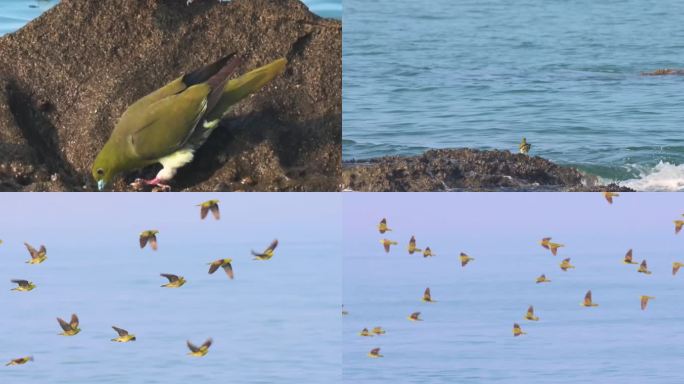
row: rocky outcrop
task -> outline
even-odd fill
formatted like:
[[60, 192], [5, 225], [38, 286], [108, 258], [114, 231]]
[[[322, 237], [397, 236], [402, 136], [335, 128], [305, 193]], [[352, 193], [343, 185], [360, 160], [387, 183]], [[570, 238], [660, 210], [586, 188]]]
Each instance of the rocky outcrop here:
[[[110, 0], [106, 1], [62, 0], [58, 5], [17, 32], [0, 38], [0, 190], [68, 191], [93, 189], [90, 174], [92, 161], [109, 136], [117, 119], [132, 102], [184, 73], [236, 50], [244, 61], [236, 72], [243, 73], [282, 56], [290, 60], [285, 73], [259, 92], [238, 104], [197, 154], [193, 162], [180, 170], [172, 185], [174, 190], [210, 191], [215, 190], [308, 191], [338, 189], [341, 169], [341, 22], [316, 17], [298, 0], [235, 0], [226, 3], [213, 0], [196, 0], [188, 6], [185, 0]], [[160, 166], [153, 166], [128, 175], [114, 185], [114, 190], [129, 190], [128, 183], [138, 177], [154, 177]]]
[[442, 149], [430, 150], [419, 156], [407, 157], [383, 157], [364, 162], [345, 162], [342, 174], [342, 189], [358, 191], [376, 191], [380, 192], [399, 191], [411, 192], [426, 191], [631, 191], [631, 189], [612, 184], [607, 186], [598, 185], [596, 178], [585, 175], [573, 168], [560, 166], [540, 157], [531, 157], [506, 151], [488, 151], [469, 149]]

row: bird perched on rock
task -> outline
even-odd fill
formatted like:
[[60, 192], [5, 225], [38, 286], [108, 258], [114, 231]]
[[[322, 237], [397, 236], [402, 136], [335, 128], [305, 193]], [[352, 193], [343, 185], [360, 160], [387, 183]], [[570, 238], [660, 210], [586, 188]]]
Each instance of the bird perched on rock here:
[[527, 142], [525, 137], [523, 137], [520, 144], [519, 145], [519, 153], [527, 155], [529, 152], [531, 148], [531, 144]]
[[136, 339], [135, 335], [131, 334], [126, 330], [115, 326], [111, 327], [117, 332], [118, 336], [118, 337], [111, 339], [111, 341], [116, 342], [124, 343], [126, 342], [135, 341]]
[[185, 278], [183, 276], [179, 276], [172, 274], [165, 274], [163, 273], [159, 275], [166, 278], [170, 281], [166, 284], [161, 285], [161, 287], [174, 288], [178, 288], [184, 285], [186, 282]]
[[32, 356], [25, 356], [27, 357], [23, 357], [10, 360], [9, 362], [4, 365], [9, 366], [21, 365], [25, 364], [30, 361], [32, 361], [34, 360]]
[[278, 245], [278, 240], [276, 239], [272, 241], [272, 243], [267, 247], [269, 248], [265, 249], [262, 253], [255, 252], [253, 249], [251, 252], [254, 257], [254, 260], [268, 260], [272, 258], [274, 254], [274, 251]]
[[387, 226], [387, 222], [386, 218], [383, 218], [378, 225], [378, 229], [379, 233], [383, 234], [388, 231], [393, 231]]
[[17, 284], [17, 287], [10, 289], [14, 291], [18, 291], [27, 292], [32, 290], [36, 287], [34, 283], [26, 280], [11, 280], [11, 282]]
[[47, 259], [46, 252], [46, 247], [43, 245], [41, 245], [39, 250], [37, 250], [27, 243], [25, 242], [24, 244], [30, 254], [31, 258], [25, 263], [32, 264], [39, 264], [43, 262]]
[[157, 250], [158, 246], [156, 235], [160, 232], [156, 230], [146, 230], [141, 232], [139, 236], [139, 243], [141, 249], [145, 247], [149, 242], [151, 248], [155, 251]]
[[218, 204], [220, 200], [209, 200], [197, 205], [201, 208], [200, 213], [201, 220], [204, 220], [209, 212], [211, 212], [213, 216], [216, 220], [220, 220], [220, 212]]
[[79, 327], [79, 320], [76, 314], [72, 314], [71, 318], [69, 323], [58, 317], [57, 320], [59, 324], [64, 331], [58, 335], [67, 336], [73, 336], [79, 333], [81, 330]]
[[287, 60], [282, 58], [229, 82], [229, 78], [241, 61], [233, 53], [213, 63], [184, 75], [131, 104], [119, 119], [109, 139], [95, 159], [92, 168], [92, 175], [96, 182], [98, 190], [103, 190], [121, 173], [141, 168], [160, 162], [163, 167], [153, 180], [136, 180], [132, 187], [139, 188], [146, 185], [168, 190], [168, 182], [175, 176], [177, 169], [191, 162], [195, 152], [209, 137], [231, 105], [236, 103], [269, 82], [284, 70]]
[[191, 352], [188, 353], [189, 355], [197, 357], [201, 357], [205, 356], [208, 352], [209, 348], [212, 344], [213, 342], [212, 338], [209, 338], [199, 347], [196, 346], [188, 340], [187, 345]]
[[209, 274], [212, 274], [217, 271], [219, 267], [223, 268], [227, 275], [229, 279], [233, 280], [234, 276], [232, 265], [232, 259], [228, 258], [223, 259], [219, 259], [210, 263], [209, 262], [210, 267], [208, 271]]

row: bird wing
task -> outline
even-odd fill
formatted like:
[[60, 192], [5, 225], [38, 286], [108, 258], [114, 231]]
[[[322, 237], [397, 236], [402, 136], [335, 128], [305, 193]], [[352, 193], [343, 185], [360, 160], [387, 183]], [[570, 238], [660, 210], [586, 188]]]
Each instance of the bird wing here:
[[11, 280], [11, 282], [17, 284], [22, 287], [25, 287], [29, 285], [29, 282], [26, 280]]
[[633, 258], [632, 249], [629, 249], [625, 256], [624, 260], [627, 262], [632, 262]]
[[58, 317], [57, 320], [61, 327], [64, 331], [71, 331], [72, 329], [72, 328], [67, 322], [62, 319]]
[[206, 217], [208, 213], [209, 209], [209, 207], [203, 205], [201, 206], [200, 215], [200, 216], [203, 221]]
[[116, 326], [112, 326], [112, 327], [118, 334], [121, 337], [128, 335], [128, 331], [125, 330], [117, 327]]
[[411, 314], [411, 318], [416, 319], [418, 319], [420, 315], [420, 312], [415, 312]]
[[430, 288], [428, 287], [427, 289], [426, 287], [423, 298], [426, 300], [430, 300], [431, 298]]
[[139, 240], [140, 244], [140, 248], [144, 248], [148, 241], [149, 238], [150, 237], [144, 234], [141, 234]]
[[136, 116], [126, 113], [122, 116], [118, 126], [126, 129], [126, 142], [130, 145], [133, 152], [142, 159], [155, 161], [175, 152], [183, 146], [198, 126], [199, 121], [207, 110], [207, 103], [211, 88], [208, 84], [202, 83], [190, 87], [180, 93], [165, 98], [155, 102]]
[[674, 277], [679, 270], [682, 265], [682, 264], [676, 262], [674, 263], [673, 264], [672, 274]]
[[162, 276], [168, 279], [170, 283], [171, 282], [174, 282], [180, 279], [178, 277], [177, 275], [169, 274], [159, 274]]
[[592, 302], [592, 296], [591, 291], [589, 291], [585, 294], [584, 303], [587, 304], [591, 304]]
[[200, 347], [200, 349], [206, 350], [207, 349], [212, 345], [213, 341], [213, 339], [212, 338], [208, 338]]
[[642, 295], [640, 305], [641, 305], [641, 309], [644, 310], [646, 308], [648, 301], [648, 297]]
[[188, 340], [187, 343], [188, 348], [194, 353], [199, 352], [200, 349]]
[[222, 266], [228, 277], [232, 280], [234, 277], [234, 275], [231, 263], [226, 263], [226, 264]]
[[371, 355], [378, 355], [380, 350], [380, 348], [373, 348], [370, 352]]
[[29, 252], [32, 258], [37, 258], [38, 256], [37, 250], [27, 243], [25, 242], [24, 244]]
[[532, 305], [530, 305], [527, 311], [527, 315], [529, 316], [533, 316], [534, 314], [534, 310]]
[[79, 322], [79, 320], [76, 314], [72, 314], [69, 325], [70, 325], [72, 329], [78, 328]]
[[640, 267], [644, 270], [648, 269], [647, 268], [647, 264], [646, 260], [643, 260]]
[[608, 203], [611, 204], [613, 203], [613, 199], [611, 194], [609, 193], [605, 193], [604, 196]]
[[222, 260], [216, 260], [210, 264], [210, 267], [208, 272], [209, 274], [213, 274], [221, 265], [222, 264]]
[[214, 204], [209, 208], [215, 219], [218, 220], [220, 219], [220, 212], [218, 204]]
[[272, 241], [272, 242], [269, 246], [265, 251], [264, 253], [268, 253], [270, 251], [274, 251], [278, 245], [278, 240], [276, 239]]
[[541, 244], [543, 248], [549, 249], [548, 244], [548, 243], [551, 239], [551, 237], [545, 237], [544, 239], [543, 237]]
[[155, 236], [154, 234], [149, 237], [149, 242], [152, 249], [156, 251], [158, 248], [157, 240], [156, 235]]
[[385, 252], [389, 252], [390, 250], [390, 242], [388, 241], [383, 241], [383, 245]]

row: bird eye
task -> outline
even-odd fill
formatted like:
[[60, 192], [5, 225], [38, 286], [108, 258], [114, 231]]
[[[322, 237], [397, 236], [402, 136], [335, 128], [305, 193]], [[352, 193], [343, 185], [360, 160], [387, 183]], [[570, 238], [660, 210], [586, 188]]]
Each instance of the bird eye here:
[[104, 169], [100, 168], [99, 167], [96, 171], [96, 173], [100, 176], [104, 175]]

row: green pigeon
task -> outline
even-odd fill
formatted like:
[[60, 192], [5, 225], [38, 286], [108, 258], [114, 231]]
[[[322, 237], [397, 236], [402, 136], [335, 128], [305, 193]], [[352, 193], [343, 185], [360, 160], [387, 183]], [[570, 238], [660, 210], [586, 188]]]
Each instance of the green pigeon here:
[[231, 106], [262, 87], [284, 71], [287, 61], [284, 57], [232, 80], [228, 78], [239, 64], [239, 60], [233, 53], [213, 63], [182, 76], [133, 103], [123, 114], [116, 125], [109, 139], [95, 159], [92, 169], [92, 174], [101, 192], [118, 174], [160, 162], [163, 167], [153, 180], [135, 180], [137, 185], [143, 184], [168, 189], [166, 183], [175, 176], [177, 169], [191, 162], [195, 152], [207, 139]]

